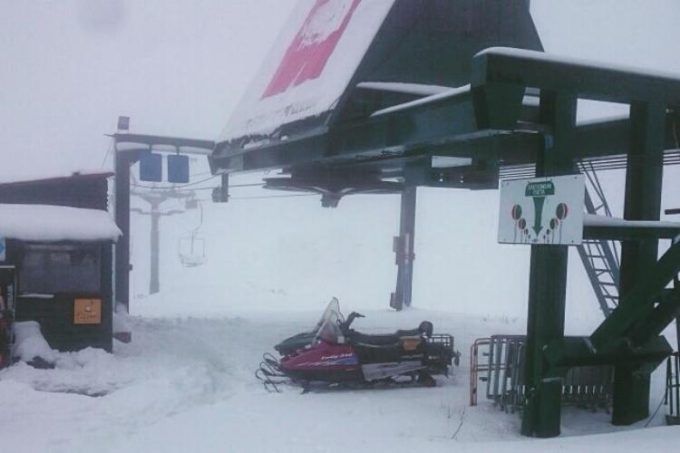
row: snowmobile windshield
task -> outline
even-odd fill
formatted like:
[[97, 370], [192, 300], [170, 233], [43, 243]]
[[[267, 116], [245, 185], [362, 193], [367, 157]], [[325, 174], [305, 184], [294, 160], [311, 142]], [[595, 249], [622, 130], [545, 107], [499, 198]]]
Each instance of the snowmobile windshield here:
[[339, 303], [338, 299], [334, 297], [329, 303], [323, 313], [321, 318], [316, 325], [314, 331], [319, 332], [324, 323], [334, 318], [337, 321], [343, 322], [344, 318], [341, 313], [339, 307]]
[[315, 344], [321, 340], [329, 343], [336, 344], [341, 343], [342, 332], [339, 326], [339, 319], [336, 317], [332, 317], [324, 322], [319, 329], [315, 337]]

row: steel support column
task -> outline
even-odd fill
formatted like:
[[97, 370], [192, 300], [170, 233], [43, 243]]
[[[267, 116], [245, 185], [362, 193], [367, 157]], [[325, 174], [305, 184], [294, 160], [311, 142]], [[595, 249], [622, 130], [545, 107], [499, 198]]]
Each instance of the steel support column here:
[[[644, 103], [632, 103], [630, 109], [630, 147], [628, 151], [624, 211], [624, 218], [628, 220], [656, 220], [660, 218], [666, 110], [664, 104]], [[649, 417], [650, 375], [639, 371], [632, 365], [620, 365], [615, 368], [612, 423], [616, 425], [628, 425]], [[656, 263], [658, 255], [658, 239], [646, 239], [635, 241], [624, 241], [622, 245], [619, 295], [621, 302], [625, 303], [626, 296], [644, 274], [645, 270]]]
[[[548, 366], [543, 354], [544, 349], [551, 341], [564, 339], [564, 332], [568, 247], [551, 245], [532, 245], [531, 252], [525, 375], [527, 397], [522, 419], [522, 434], [526, 436], [551, 437], [560, 435], [562, 379], [552, 374], [548, 375]], [[577, 101], [575, 97], [553, 92], [542, 92], [541, 97], [541, 121], [546, 126], [545, 145], [537, 157], [536, 176], [554, 176], [573, 173], [573, 166], [571, 144], [576, 118], [576, 105]]]
[[150, 234], [150, 270], [149, 295], [156, 294], [160, 291], [160, 278], [159, 274], [160, 258], [160, 230], [159, 226], [160, 222], [160, 218], [162, 214], [159, 209], [160, 203], [158, 202], [151, 203], [150, 212], [151, 231]]
[[138, 152], [119, 152], [116, 148], [115, 153], [115, 221], [122, 233], [115, 246], [115, 290], [114, 294], [115, 302], [123, 304], [129, 312], [129, 286], [130, 260], [130, 166], [137, 160]]
[[396, 255], [396, 263], [398, 267], [396, 290], [391, 296], [390, 306], [395, 309], [400, 310], [411, 305], [413, 273], [413, 263], [415, 258], [414, 249], [414, 241], [416, 217], [416, 210], [417, 190], [416, 186], [406, 186], [401, 194], [400, 229], [400, 235], [395, 238], [394, 247], [394, 251]]

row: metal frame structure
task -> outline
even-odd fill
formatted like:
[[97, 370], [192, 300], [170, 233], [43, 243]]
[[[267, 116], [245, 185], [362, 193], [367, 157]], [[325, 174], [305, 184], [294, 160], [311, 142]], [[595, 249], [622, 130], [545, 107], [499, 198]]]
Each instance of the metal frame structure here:
[[[678, 163], [677, 135], [680, 80], [646, 72], [560, 59], [533, 51], [497, 48], [479, 53], [471, 62], [471, 89], [460, 89], [372, 113], [365, 120], [337, 124], [322, 135], [313, 135], [271, 144], [237, 155], [213, 154], [213, 168], [228, 170], [234, 158], [240, 169], [293, 166], [303, 158], [322, 163], [327, 172], [378, 170], [381, 178], [398, 177], [407, 186], [427, 186], [461, 188], [496, 188], [499, 176], [553, 176], [574, 173], [583, 161], [592, 169], [627, 168], [624, 217], [629, 220], [659, 220], [663, 164]], [[646, 233], [634, 228], [585, 227], [584, 239], [622, 240], [620, 304], [590, 338], [564, 338], [567, 246], [532, 245], [526, 353], [527, 396], [523, 414], [522, 432], [528, 436], [551, 437], [559, 434], [562, 381], [569, 367], [593, 364], [615, 364], [613, 423], [630, 424], [649, 415], [649, 374], [672, 350], [660, 332], [676, 315], [677, 303], [657, 296], [673, 273], [680, 269], [678, 246], [657, 264], [658, 239], [674, 237], [679, 232], [673, 228]], [[576, 107], [578, 99], [630, 104], [630, 118], [576, 125]], [[433, 155], [469, 159], [468, 165], [440, 170], [432, 166]], [[650, 269], [659, 271], [664, 276], [650, 284]], [[527, 102], [526, 94], [537, 94], [538, 102]]]
[[[486, 383], [485, 396], [503, 411], [513, 413], [522, 409], [526, 401], [525, 357], [526, 335], [495, 335], [489, 338], [477, 339], [471, 347], [470, 370], [470, 406], [476, 406], [480, 381]], [[609, 364], [571, 367], [566, 373], [562, 382], [561, 403], [592, 409], [602, 408], [608, 411], [611, 407], [612, 399], [613, 367]]]
[[666, 420], [668, 425], [680, 425], [680, 352], [676, 352], [667, 358], [666, 379], [666, 392], [664, 400], [664, 403], [669, 406], [669, 414], [666, 415]]
[[[367, 120], [340, 124], [320, 136], [307, 136], [253, 150], [239, 157], [239, 169], [265, 168], [275, 165], [291, 165], [303, 156], [322, 157], [327, 174], [341, 181], [345, 174], [359, 174], [370, 169], [380, 182], [397, 177], [405, 187], [496, 188], [499, 175], [553, 176], [576, 172], [578, 164], [585, 161], [594, 169], [626, 167], [625, 218], [629, 220], [659, 220], [663, 165], [678, 162], [677, 136], [680, 100], [680, 81], [659, 75], [572, 61], [563, 61], [538, 52], [509, 49], [490, 49], [475, 56], [471, 68], [471, 88], [410, 103], [368, 116]], [[591, 364], [615, 364], [613, 423], [630, 424], [649, 416], [649, 374], [672, 350], [659, 332], [677, 316], [678, 301], [663, 296], [663, 289], [680, 269], [680, 246], [674, 246], [657, 264], [658, 240], [679, 234], [673, 227], [646, 233], [634, 228], [585, 227], [585, 239], [622, 240], [620, 304], [590, 338], [564, 338], [567, 246], [532, 245], [526, 352], [527, 397], [523, 413], [522, 433], [532, 436], [547, 437], [559, 435], [562, 380], [569, 367]], [[157, 145], [186, 146], [211, 149], [213, 142], [115, 134], [116, 143], [142, 143], [146, 146], [116, 153], [117, 220], [124, 231], [129, 232], [129, 205], [125, 204], [130, 165], [144, 152]], [[630, 118], [576, 125], [576, 103], [579, 98], [631, 104]], [[126, 304], [124, 279], [129, 268], [127, 238], [118, 243], [117, 278], [118, 299]], [[443, 169], [431, 166], [434, 155], [469, 159], [469, 165]], [[539, 104], [526, 102], [525, 94], [538, 91]], [[219, 171], [220, 160], [212, 157], [213, 168]], [[412, 246], [405, 255], [412, 266]], [[407, 235], [412, 224], [401, 228]]]
[[[252, 150], [238, 157], [240, 170], [290, 165], [303, 157], [322, 159], [328, 176], [342, 182], [344, 175], [371, 171], [378, 182], [397, 177], [405, 187], [496, 188], [500, 174], [549, 176], [573, 173], [583, 161], [595, 169], [625, 166], [627, 172], [624, 215], [627, 220], [659, 220], [663, 165], [678, 162], [676, 135], [680, 102], [680, 79], [580, 62], [560, 60], [538, 52], [513, 49], [490, 49], [475, 56], [471, 68], [471, 88], [410, 103], [370, 115], [366, 120], [340, 124], [320, 136], [306, 136]], [[649, 374], [672, 350], [659, 332], [677, 316], [678, 301], [663, 296], [663, 289], [680, 269], [680, 246], [675, 246], [657, 263], [658, 240], [679, 234], [675, 228], [658, 229], [646, 234], [634, 228], [585, 227], [585, 239], [622, 240], [620, 303], [609, 318], [588, 338], [564, 338], [567, 246], [532, 245], [526, 352], [526, 401], [523, 413], [522, 433], [531, 436], [547, 437], [559, 435], [562, 380], [569, 367], [591, 364], [612, 364], [616, 367], [613, 404], [613, 423], [630, 424], [649, 416]], [[125, 205], [125, 191], [129, 183], [129, 168], [139, 154], [156, 145], [189, 146], [210, 149], [212, 142], [115, 134], [117, 146], [123, 142], [145, 143], [145, 148], [117, 153], [117, 219], [124, 230], [129, 233], [129, 206]], [[627, 103], [632, 111], [628, 119], [576, 125], [576, 102], [581, 99]], [[434, 155], [468, 159], [469, 165], [439, 170], [431, 165]], [[122, 251], [117, 261], [117, 273], [127, 274], [125, 239], [117, 244]], [[407, 265], [412, 265], [412, 246], [400, 254]], [[526, 93], [538, 92], [539, 106], [525, 100]], [[225, 160], [213, 156], [212, 163], [216, 171]], [[126, 302], [123, 284], [118, 288], [119, 300]], [[412, 225], [404, 225], [402, 235], [412, 232]], [[404, 306], [409, 298], [402, 296]]]
[[[396, 248], [401, 277], [393, 301], [396, 307], [409, 305], [413, 254], [415, 186], [475, 189], [497, 189], [500, 177], [558, 176], [578, 172], [581, 165], [594, 169], [626, 168], [624, 218], [633, 221], [657, 221], [660, 217], [663, 165], [679, 163], [680, 77], [559, 58], [539, 52], [541, 47], [525, 2], [464, 1], [472, 14], [456, 16], [449, 1], [398, 1], [334, 111], [293, 124], [285, 124], [268, 136], [250, 136], [219, 143], [116, 134], [116, 144], [126, 140], [151, 146], [158, 144], [214, 149], [209, 161], [214, 174], [222, 174], [226, 184], [229, 173], [282, 168], [283, 177], [267, 180], [265, 187], [320, 192], [324, 206], [335, 206], [342, 195], [403, 191], [401, 236]], [[585, 240], [622, 241], [621, 266], [618, 281], [619, 302], [608, 318], [589, 337], [564, 337], [568, 247], [556, 245], [531, 245], [522, 434], [548, 438], [560, 434], [560, 410], [564, 379], [570, 367], [608, 365], [616, 367], [613, 388], [613, 424], [631, 424], [649, 415], [650, 374], [673, 350], [660, 332], [678, 316], [680, 301], [668, 295], [664, 287], [680, 272], [680, 245], [674, 245], [657, 261], [659, 239], [676, 237], [680, 231], [675, 227], [641, 229], [634, 226], [585, 226]], [[416, 31], [399, 42], [400, 21], [419, 8], [431, 19], [455, 17], [447, 31], [460, 30], [460, 47], [444, 40], [429, 55], [435, 74], [412, 74], [408, 64], [428, 39], [426, 19], [414, 25]], [[628, 104], [629, 117], [580, 125], [576, 121], [578, 99]], [[368, 84], [377, 73], [397, 82], [435, 83], [448, 77], [458, 86], [433, 94], [403, 96]], [[125, 233], [129, 232], [129, 208], [124, 197], [135, 152], [117, 154], [117, 216]], [[116, 271], [127, 276], [129, 261], [127, 237], [119, 243], [121, 252]], [[466, 39], [465, 20], [479, 14], [478, 41]], [[519, 33], [500, 26], [506, 16], [519, 25]], [[436, 158], [450, 158], [459, 163], [441, 168], [434, 164]], [[392, 44], [398, 48], [387, 58], [382, 52]], [[497, 44], [534, 49], [488, 48]], [[227, 183], [217, 195], [228, 197]], [[117, 292], [127, 299], [124, 283]], [[392, 76], [381, 69], [393, 68]]]
[[[618, 294], [620, 264], [619, 259], [620, 254], [616, 242], [599, 239], [586, 239], [577, 249], [587, 275], [590, 281], [601, 310], [605, 317], [609, 316], [618, 304], [619, 299]], [[587, 185], [585, 193], [585, 210], [590, 214], [613, 217], [596, 171], [592, 167], [592, 163], [581, 163], [580, 170], [586, 177]]]
[[[215, 146], [214, 142], [206, 140], [148, 135], [134, 134], [119, 132], [111, 135], [114, 141], [115, 197], [115, 221], [123, 233], [115, 246], [115, 288], [114, 295], [116, 302], [122, 304], [129, 312], [130, 294], [130, 281], [129, 274], [132, 270], [130, 260], [130, 199], [131, 167], [140, 160], [142, 155], [156, 149], [164, 151], [171, 149], [179, 153], [188, 154], [208, 154]], [[226, 175], [223, 179], [223, 186], [228, 186], [228, 181]], [[151, 283], [151, 287], [155, 288], [158, 284], [157, 280]], [[153, 243], [156, 248], [159, 244]], [[159, 278], [156, 273], [155, 279]]]

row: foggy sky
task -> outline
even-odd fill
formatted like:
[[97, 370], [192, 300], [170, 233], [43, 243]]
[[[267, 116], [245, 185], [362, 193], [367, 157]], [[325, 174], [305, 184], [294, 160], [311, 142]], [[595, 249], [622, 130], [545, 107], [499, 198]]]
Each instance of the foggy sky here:
[[[295, 0], [0, 0], [0, 144], [0, 181], [17, 175], [112, 167], [111, 159], [105, 160], [109, 141], [104, 135], [114, 131], [117, 115], [132, 116], [132, 132], [215, 139], [295, 4]], [[478, 296], [491, 307], [502, 299], [503, 310], [521, 314], [526, 298], [527, 250], [495, 245], [495, 223], [498, 193], [422, 190], [419, 200], [416, 273], [416, 301], [449, 297], [440, 283], [451, 278], [451, 266], [463, 263], [459, 282], [475, 281], [481, 285]], [[277, 218], [287, 238], [321, 261], [316, 267], [331, 266], [338, 272], [348, 272], [339, 283], [328, 275], [316, 275], [336, 291], [350, 291], [362, 275], [352, 268], [357, 253], [370, 251], [359, 229], [368, 228], [384, 239], [385, 251], [361, 256], [367, 269], [376, 268], [375, 283], [362, 289], [385, 305], [395, 274], [389, 242], [397, 227], [398, 205], [397, 197], [363, 197], [343, 201], [338, 211], [320, 210], [318, 200], [305, 199], [233, 209], [208, 227], [216, 236], [226, 231], [238, 236], [252, 234], [260, 238], [277, 234], [263, 218]], [[547, 52], [680, 73], [680, 2], [673, 0], [532, 0], [532, 12]], [[677, 181], [666, 177], [666, 205], [677, 201]], [[503, 276], [509, 282], [501, 289], [484, 283]], [[291, 265], [286, 254], [273, 257], [281, 269]], [[304, 284], [304, 277], [285, 274], [291, 286]], [[491, 275], [483, 275], [486, 257], [494, 256]], [[588, 106], [589, 116], [617, 109]], [[266, 243], [277, 250], [283, 237], [273, 236]], [[249, 270], [272, 273], [276, 268], [266, 266]], [[353, 243], [341, 234], [354, 228]], [[467, 289], [466, 301], [475, 298], [473, 289]], [[338, 255], [325, 263], [327, 253]], [[330, 229], [325, 232], [314, 227], [322, 225]], [[332, 241], [336, 248], [324, 248]]]
[[[133, 131], [213, 138], [219, 134], [246, 85], [257, 69], [295, 2], [291, 0], [58, 0], [0, 0], [0, 47], [3, 63], [0, 67], [0, 141], [2, 145], [2, 172], [24, 171], [35, 166], [65, 170], [100, 167], [108, 142], [101, 135], [113, 131], [117, 115], [131, 115]], [[680, 39], [680, 3], [673, 0], [532, 0], [532, 10], [546, 50], [563, 54], [680, 72], [680, 60], [677, 56]]]

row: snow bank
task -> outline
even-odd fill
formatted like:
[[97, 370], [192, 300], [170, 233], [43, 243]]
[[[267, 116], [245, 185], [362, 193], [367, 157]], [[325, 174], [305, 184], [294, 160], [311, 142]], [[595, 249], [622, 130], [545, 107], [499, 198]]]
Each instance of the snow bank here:
[[37, 364], [36, 359], [43, 365], [56, 368], [67, 369], [78, 369], [106, 359], [110, 355], [104, 351], [93, 348], [88, 348], [75, 352], [62, 352], [52, 349], [42, 334], [40, 324], [35, 321], [25, 321], [23, 322], [15, 322], [13, 329], [15, 337], [15, 341], [12, 350], [14, 358], [29, 364]]
[[0, 204], [0, 237], [29, 241], [86, 241], [117, 240], [122, 234], [107, 211], [100, 210], [57, 206], [39, 205]]
[[130, 319], [126, 307], [122, 304], [117, 304], [113, 314], [113, 332], [130, 332], [131, 326]]
[[15, 322], [13, 327], [15, 338], [13, 349], [13, 356], [18, 359], [27, 362], [33, 361], [37, 356], [48, 362], [52, 363], [56, 360], [58, 353], [51, 349], [41, 332], [39, 323], [35, 321], [27, 321], [23, 322]]

